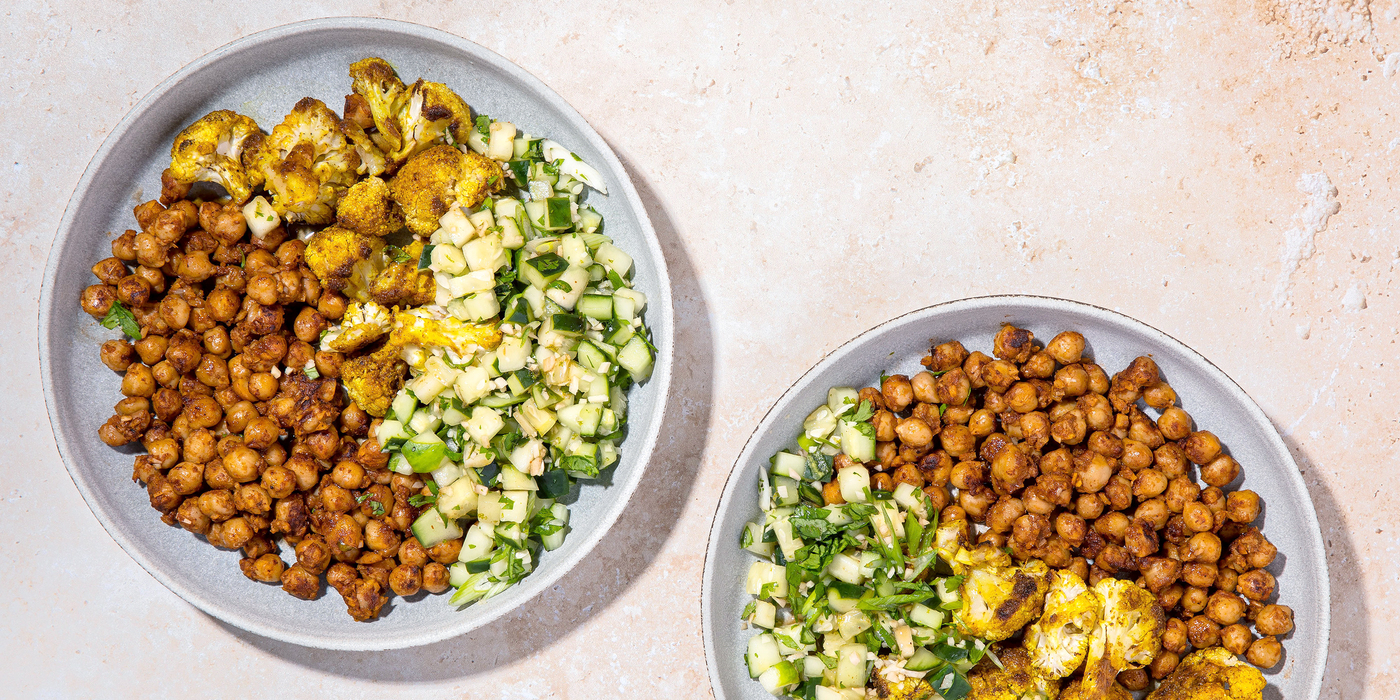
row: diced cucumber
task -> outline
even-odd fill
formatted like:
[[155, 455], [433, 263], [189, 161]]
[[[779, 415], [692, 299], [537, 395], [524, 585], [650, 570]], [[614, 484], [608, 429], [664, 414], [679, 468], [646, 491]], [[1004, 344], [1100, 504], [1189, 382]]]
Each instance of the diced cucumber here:
[[630, 323], [619, 323], [617, 329], [607, 338], [607, 342], [612, 345], [619, 348], [623, 346], [635, 335], [635, 331]]
[[811, 438], [825, 438], [831, 434], [837, 426], [838, 421], [835, 415], [826, 405], [821, 405], [804, 419], [803, 428], [805, 435]]
[[873, 626], [869, 616], [859, 610], [853, 610], [837, 615], [834, 620], [837, 633], [848, 639], [854, 639], [858, 635]]
[[911, 610], [909, 614], [909, 619], [921, 625], [934, 629], [941, 627], [946, 614], [942, 611], [932, 609], [920, 603], [916, 603]]
[[[833, 585], [828, 588], [828, 604], [835, 613], [844, 613], [856, 609], [865, 590], [859, 587], [851, 586], [840, 581], [833, 581]], [[856, 591], [848, 590], [855, 587]]]
[[867, 435], [859, 430], [854, 422], [842, 420], [839, 427], [842, 451], [857, 462], [868, 462], [875, 459], [875, 440], [873, 435]]
[[534, 374], [525, 369], [519, 369], [510, 373], [506, 379], [508, 388], [512, 394], [517, 396], [525, 394], [528, 389], [535, 384], [537, 380]]
[[809, 655], [802, 658], [800, 666], [800, 670], [805, 678], [812, 679], [819, 679], [823, 678], [826, 668], [824, 663], [817, 655]]
[[837, 662], [836, 677], [838, 687], [847, 688], [863, 688], [867, 681], [867, 670], [868, 664], [866, 658], [868, 650], [864, 644], [847, 644], [840, 647], [837, 651]]
[[769, 562], [758, 561], [751, 564], [746, 580], [746, 590], [749, 594], [763, 598], [786, 598], [789, 591], [789, 585], [785, 575], [786, 569]]
[[495, 546], [494, 530], [489, 526], [475, 523], [467, 529], [459, 556], [459, 562], [469, 562], [482, 560], [490, 556]]
[[745, 533], [741, 542], [748, 542], [744, 549], [762, 557], [771, 559], [776, 543], [763, 541], [764, 529], [762, 525], [756, 522], [748, 522], [745, 527]]
[[497, 368], [503, 374], [517, 371], [524, 368], [532, 349], [530, 340], [524, 337], [510, 336], [505, 336], [496, 350], [497, 358]]
[[501, 509], [500, 522], [507, 522], [522, 523], [528, 518], [530, 503], [532, 496], [530, 491], [522, 490], [507, 490], [502, 492], [499, 501]]
[[774, 499], [776, 504], [780, 506], [793, 506], [797, 505], [800, 499], [797, 481], [787, 476], [773, 476]]
[[441, 424], [440, 416], [435, 416], [430, 411], [423, 409], [418, 409], [408, 421], [406, 426], [410, 432], [417, 434], [435, 432]]
[[805, 459], [798, 455], [784, 451], [780, 451], [771, 458], [771, 474], [785, 476], [797, 480], [802, 479], [805, 471]]
[[824, 506], [828, 513], [826, 520], [836, 526], [845, 526], [855, 520], [848, 514], [842, 505]]
[[832, 558], [826, 570], [833, 577], [848, 584], [857, 585], [861, 583], [864, 578], [859, 561], [854, 558], [843, 553], [836, 553]]
[[541, 534], [540, 536], [543, 547], [548, 551], [552, 551], [562, 546], [568, 529], [569, 511], [565, 504], [555, 503], [550, 506], [550, 511], [553, 516], [549, 524], [559, 527], [555, 532]]
[[544, 228], [554, 231], [567, 230], [573, 226], [572, 209], [572, 203], [570, 197], [547, 197], [544, 202], [544, 209], [543, 218]]
[[504, 248], [501, 236], [497, 234], [490, 234], [466, 242], [462, 247], [462, 252], [469, 269], [474, 272], [483, 270], [494, 271], [502, 265], [502, 256]]
[[391, 440], [405, 441], [412, 436], [405, 429], [401, 421], [396, 420], [386, 419], [379, 426], [376, 431], [376, 438], [382, 450], [388, 449], [388, 445]]
[[586, 329], [586, 325], [580, 317], [572, 314], [564, 313], [555, 313], [550, 318], [550, 330], [568, 337], [577, 337], [583, 334]]
[[437, 468], [446, 455], [446, 445], [437, 435], [430, 432], [425, 432], [417, 435], [405, 442], [401, 449], [413, 471], [419, 473], [427, 473]]
[[585, 340], [580, 342], [577, 348], [578, 360], [586, 369], [599, 372], [604, 363], [609, 362], [609, 358], [604, 352], [591, 342]]
[[759, 677], [760, 684], [769, 692], [774, 695], [783, 695], [800, 681], [798, 671], [791, 661], [782, 660], [765, 670]]
[[562, 236], [559, 246], [559, 254], [573, 265], [586, 268], [594, 264], [585, 241], [579, 234]]
[[393, 419], [401, 423], [406, 422], [411, 418], [417, 407], [417, 401], [406, 391], [400, 391], [391, 402], [390, 413]]
[[503, 508], [501, 501], [501, 492], [497, 491], [491, 491], [479, 496], [477, 513], [479, 521], [487, 524], [494, 525], [500, 522]]
[[483, 406], [477, 406], [472, 409], [471, 417], [465, 422], [466, 431], [476, 443], [484, 447], [488, 447], [491, 441], [504, 427], [504, 421], [499, 412], [491, 408]]
[[640, 337], [633, 337], [618, 353], [618, 364], [628, 371], [637, 382], [643, 381], [649, 377], [652, 370], [653, 359], [650, 350]]
[[751, 678], [757, 678], [782, 660], [776, 641], [770, 633], [762, 633], [750, 638], [747, 646], [746, 659]]
[[604, 321], [613, 318], [613, 297], [608, 295], [584, 294], [580, 299], [577, 305], [578, 310], [582, 315]]
[[836, 476], [841, 493], [844, 500], [853, 503], [867, 501], [867, 497], [870, 487], [870, 476], [868, 470], [863, 466], [858, 465], [841, 469]]
[[752, 624], [764, 628], [771, 629], [775, 626], [776, 620], [776, 606], [766, 601], [754, 601], [754, 610], [749, 620]]
[[487, 290], [469, 294], [460, 300], [461, 306], [466, 316], [465, 320], [478, 323], [496, 317], [500, 311], [500, 306], [494, 291]]
[[828, 390], [827, 406], [832, 413], [836, 415], [840, 415], [855, 408], [855, 403], [858, 398], [858, 393], [854, 388], [848, 387], [834, 387]]
[[388, 466], [389, 470], [405, 475], [414, 473], [414, 472], [406, 457], [400, 452], [395, 452], [390, 459]]
[[534, 478], [509, 465], [505, 465], [501, 469], [499, 476], [502, 489], [509, 491], [536, 491], [538, 486]]
[[633, 257], [607, 241], [599, 246], [594, 255], [594, 259], [625, 279], [630, 271], [633, 263]]
[[472, 575], [465, 564], [459, 561], [452, 564], [448, 569], [448, 585], [455, 588], [462, 586]]
[[526, 260], [520, 266], [521, 277], [533, 287], [542, 290], [562, 275], [569, 266], [568, 261], [554, 253], [546, 253]]
[[915, 671], [926, 671], [932, 669], [941, 663], [940, 659], [932, 652], [925, 647], [919, 647], [914, 652], [912, 656], [906, 661], [905, 666], [908, 670]]
[[779, 547], [783, 553], [784, 557], [790, 559], [795, 555], [796, 551], [802, 547], [804, 542], [795, 535], [790, 520], [784, 518], [773, 524], [773, 530], [776, 536]]
[[577, 434], [589, 436], [595, 435], [602, 416], [603, 409], [599, 404], [583, 403], [565, 407], [558, 410], [557, 417], [560, 423]]
[[476, 366], [468, 366], [459, 373], [453, 386], [458, 399], [464, 404], [472, 404], [491, 392], [492, 388], [491, 378], [486, 369]]
[[545, 289], [546, 297], [554, 301], [566, 310], [573, 310], [576, 305], [583, 295], [589, 281], [588, 274], [586, 268], [571, 264], [557, 279], [547, 285]]
[[428, 509], [415, 520], [411, 527], [415, 536], [425, 548], [430, 548], [445, 540], [461, 537], [463, 533], [456, 521], [446, 517], [434, 507]]
[[451, 518], [459, 518], [468, 516], [476, 510], [478, 499], [475, 482], [470, 478], [459, 478], [446, 486], [440, 486], [436, 506], [439, 511]]
[[[502, 322], [524, 324], [531, 322], [531, 305], [524, 294], [517, 294], [508, 298], [503, 308], [502, 317]], [[534, 286], [527, 289], [535, 289], [539, 292]]]
[[468, 414], [461, 411], [454, 407], [450, 406], [442, 412], [442, 421], [445, 425], [452, 426], [460, 425], [469, 418]]
[[619, 295], [615, 293], [612, 298], [613, 317], [620, 321], [633, 321], [637, 318], [636, 311], [637, 309], [635, 301], [630, 297]]
[[452, 462], [450, 458], [444, 457], [437, 468], [431, 471], [430, 475], [435, 483], [442, 487], [452, 484], [456, 482], [463, 477], [465, 470], [460, 466]]
[[581, 230], [587, 232], [595, 231], [602, 224], [602, 216], [590, 207], [581, 207], [579, 210], [580, 221], [578, 227]]

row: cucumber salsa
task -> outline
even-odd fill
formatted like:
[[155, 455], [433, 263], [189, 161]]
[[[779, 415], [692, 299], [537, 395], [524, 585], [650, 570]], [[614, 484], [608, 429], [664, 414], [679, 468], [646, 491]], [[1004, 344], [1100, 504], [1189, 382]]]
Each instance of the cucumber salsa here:
[[[771, 694], [814, 700], [853, 700], [866, 698], [866, 685], [918, 680], [946, 700], [958, 700], [969, 693], [968, 671], [991, 652], [984, 641], [958, 632], [954, 613], [962, 607], [961, 576], [952, 575], [946, 558], [958, 542], [939, 542], [954, 530], [939, 527], [937, 512], [926, 493], [905, 482], [892, 491], [872, 490], [870, 472], [860, 463], [874, 459], [875, 442], [870, 401], [859, 401], [856, 389], [839, 387], [829, 390], [828, 401], [808, 415], [792, 450], [776, 452], [759, 482], [761, 517], [745, 525], [740, 546], [758, 557], [747, 572], [746, 591], [755, 597], [743, 611], [743, 622], [761, 630], [748, 641], [746, 660], [749, 673]], [[822, 489], [834, 480], [841, 498], [825, 498]], [[849, 465], [833, 473], [839, 455]]]
[[[462, 538], [459, 561], [448, 568], [454, 606], [493, 597], [525, 578], [537, 565], [541, 552], [560, 548], [569, 530], [569, 508], [562, 502], [577, 480], [590, 480], [615, 462], [626, 428], [628, 388], [649, 378], [656, 350], [642, 317], [648, 298], [632, 287], [633, 259], [604, 235], [602, 217], [582, 200], [586, 186], [606, 195], [599, 173], [556, 142], [515, 133], [514, 126], [483, 117], [467, 146], [503, 162], [507, 195], [486, 200], [473, 210], [449, 209], [421, 251], [418, 268], [432, 273], [436, 284], [435, 304], [411, 310], [426, 328], [400, 349], [411, 375], [374, 433], [394, 472], [423, 475], [427, 490], [413, 505], [426, 506], [411, 527], [423, 547]], [[472, 328], [473, 342], [461, 342], [452, 329]]]

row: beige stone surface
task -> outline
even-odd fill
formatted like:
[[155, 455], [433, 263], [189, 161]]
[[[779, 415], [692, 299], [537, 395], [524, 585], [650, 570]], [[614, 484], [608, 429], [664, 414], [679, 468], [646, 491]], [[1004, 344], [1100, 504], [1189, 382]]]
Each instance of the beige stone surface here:
[[[1260, 403], [1293, 448], [1319, 514], [1331, 566], [1333, 636], [1323, 698], [1400, 698], [1400, 582], [1396, 410], [1400, 157], [1400, 0], [1098, 1], [927, 3], [485, 3], [251, 2], [227, 5], [19, 0], [0, 19], [0, 329], [0, 446], [6, 455], [0, 507], [0, 620], [0, 695], [19, 697], [234, 697], [265, 689], [285, 697], [709, 697], [699, 624], [700, 576], [709, 521], [733, 459], [765, 410], [796, 377], [851, 335], [908, 310], [960, 297], [1009, 291], [1061, 296], [1114, 308], [1168, 332], [1215, 361]], [[99, 526], [66, 476], [47, 424], [35, 355], [39, 279], [64, 203], [105, 135], [144, 93], [182, 65], [230, 40], [270, 26], [329, 13], [393, 16], [443, 28], [493, 49], [537, 75], [571, 102], [617, 148], [647, 198], [675, 275], [679, 327], [672, 439], [627, 513], [591, 559], [531, 606], [495, 628], [423, 649], [374, 654], [316, 652], [271, 642], [225, 627], [177, 598], [127, 558]]]

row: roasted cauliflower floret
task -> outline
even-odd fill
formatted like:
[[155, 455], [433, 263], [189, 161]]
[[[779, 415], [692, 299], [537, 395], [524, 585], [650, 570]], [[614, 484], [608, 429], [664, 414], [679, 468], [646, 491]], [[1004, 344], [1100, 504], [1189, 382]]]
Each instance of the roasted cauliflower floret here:
[[459, 96], [444, 84], [420, 80], [407, 88], [389, 64], [381, 59], [371, 57], [351, 64], [352, 91], [366, 103], [375, 131], [369, 138], [385, 158], [384, 172], [393, 172], [416, 154], [440, 143], [466, 143], [473, 122], [470, 108]]
[[1079, 576], [1067, 570], [1056, 570], [1051, 575], [1049, 589], [1041, 618], [1027, 628], [1024, 644], [1035, 666], [1043, 673], [1054, 678], [1063, 678], [1072, 674], [1084, 661], [1091, 636], [1098, 623], [1100, 602], [1097, 596]]
[[406, 262], [390, 264], [372, 280], [369, 291], [370, 297], [376, 302], [385, 306], [420, 306], [430, 304], [435, 300], [436, 282], [428, 270], [418, 270], [418, 261], [424, 246], [421, 242], [413, 242], [404, 251], [410, 259]]
[[500, 344], [502, 336], [494, 324], [475, 324], [462, 321], [454, 317], [437, 318], [428, 310], [414, 309], [395, 314], [395, 324], [388, 344], [399, 348], [408, 345], [448, 347], [460, 356], [466, 356], [480, 349], [493, 350]]
[[[1087, 700], [1083, 686], [1077, 679], [1074, 679], [1066, 685], [1058, 700]], [[1104, 700], [1133, 700], [1133, 695], [1123, 686], [1115, 681], [1104, 696]]]
[[887, 674], [877, 671], [870, 680], [876, 695], [880, 700], [930, 700], [935, 697], [934, 689], [928, 681], [921, 678], [896, 674]]
[[367, 346], [388, 334], [392, 330], [393, 316], [391, 311], [372, 301], [364, 303], [350, 302], [339, 324], [329, 329], [320, 342], [321, 349], [339, 352], [348, 354]]
[[439, 220], [455, 202], [464, 209], [479, 205], [487, 196], [499, 190], [503, 180], [501, 166], [491, 159], [474, 152], [464, 153], [451, 146], [441, 145], [427, 150], [407, 162], [389, 182], [390, 194], [403, 210], [408, 228], [415, 234], [429, 237], [439, 226]]
[[170, 175], [177, 183], [214, 182], [223, 186], [234, 203], [241, 205], [249, 199], [256, 182], [251, 182], [243, 164], [244, 151], [261, 140], [262, 131], [253, 119], [229, 110], [217, 110], [206, 115], [181, 131], [174, 140], [171, 151]]
[[1165, 629], [1165, 615], [1155, 596], [1133, 582], [1105, 577], [1092, 588], [1101, 601], [1100, 622], [1091, 635], [1082, 683], [1086, 700], [1099, 700], [1106, 697], [1119, 671], [1141, 667], [1149, 663], [1160, 651], [1162, 635]]
[[1013, 566], [1009, 555], [988, 542], [970, 551], [961, 549], [954, 558], [966, 571], [961, 587], [962, 606], [958, 616], [959, 628], [963, 633], [989, 641], [1000, 641], [1013, 635], [1024, 625], [1039, 616], [1048, 586], [1048, 568], [1041, 560], [1032, 560], [1020, 566]]
[[346, 138], [340, 118], [321, 101], [308, 97], [299, 101], [281, 123], [255, 149], [245, 153], [244, 162], [254, 184], [261, 183], [272, 195], [273, 208], [290, 223], [323, 224], [333, 222], [338, 200], [356, 180], [359, 158], [354, 147]]
[[939, 522], [934, 535], [934, 546], [943, 560], [949, 562], [955, 573], [963, 573], [962, 567], [954, 561], [957, 553], [966, 547], [970, 547], [973, 543], [971, 521], [965, 519], [949, 520]]
[[366, 235], [383, 237], [404, 228], [404, 215], [397, 208], [390, 195], [386, 181], [377, 177], [369, 177], [353, 185], [340, 200], [337, 206], [336, 225]]
[[387, 343], [375, 352], [368, 355], [346, 359], [341, 366], [340, 380], [351, 400], [363, 410], [373, 416], [382, 417], [387, 412], [393, 399], [403, 385], [406, 365], [398, 356], [399, 349]]
[[307, 241], [303, 259], [326, 288], [342, 292], [349, 298], [363, 302], [370, 300], [369, 290], [374, 277], [388, 264], [382, 252], [386, 246], [382, 239], [334, 226], [319, 231]]
[[1172, 673], [1165, 678], [1159, 687], [1147, 696], [1147, 700], [1261, 700], [1266, 681], [1259, 670], [1242, 662], [1232, 653], [1221, 647], [1212, 647], [1195, 652], [1184, 658]]
[[968, 696], [969, 700], [1056, 700], [1060, 691], [1058, 679], [1045, 677], [1039, 673], [1025, 649], [1018, 647], [993, 650], [1002, 664], [1000, 668], [988, 658], [980, 662], [967, 676], [972, 689]]

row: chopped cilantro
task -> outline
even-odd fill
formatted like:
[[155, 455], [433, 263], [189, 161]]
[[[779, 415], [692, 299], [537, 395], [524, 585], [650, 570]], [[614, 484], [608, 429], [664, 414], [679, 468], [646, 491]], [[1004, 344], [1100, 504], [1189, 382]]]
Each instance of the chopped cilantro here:
[[135, 340], [142, 340], [141, 329], [133, 314], [118, 301], [114, 300], [108, 312], [101, 322], [102, 327], [113, 329], [120, 326], [124, 334]]

